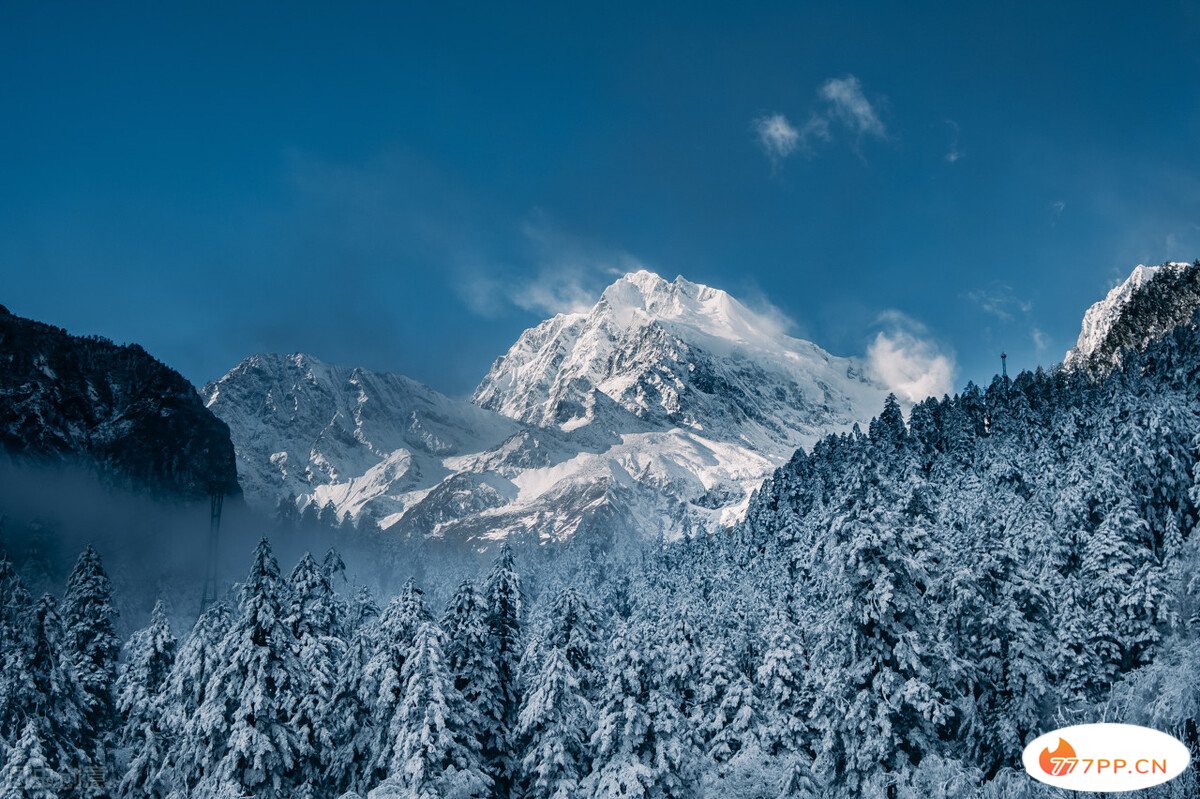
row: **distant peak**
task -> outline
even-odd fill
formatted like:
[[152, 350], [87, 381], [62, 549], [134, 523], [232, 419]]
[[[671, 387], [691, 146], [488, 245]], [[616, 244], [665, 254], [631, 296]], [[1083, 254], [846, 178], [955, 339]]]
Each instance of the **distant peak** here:
[[[1196, 297], [1187, 288], [1195, 284], [1200, 265], [1199, 261], [1194, 264], [1183, 262], [1167, 262], [1159, 266], [1137, 265], [1125, 279], [1113, 287], [1102, 300], [1092, 305], [1085, 313], [1076, 345], [1065, 356], [1063, 365], [1073, 368], [1103, 354], [1105, 361], [1110, 362], [1119, 355], [1119, 350], [1131, 343], [1114, 340], [1113, 333], [1116, 327], [1140, 326], [1146, 328], [1137, 332], [1145, 339], [1156, 338], [1165, 330], [1190, 318], [1196, 306]], [[1156, 285], [1161, 287], [1155, 291], [1162, 295], [1161, 308], [1154, 309], [1150, 316], [1146, 316], [1146, 308], [1138, 319], [1124, 319], [1139, 297]]]

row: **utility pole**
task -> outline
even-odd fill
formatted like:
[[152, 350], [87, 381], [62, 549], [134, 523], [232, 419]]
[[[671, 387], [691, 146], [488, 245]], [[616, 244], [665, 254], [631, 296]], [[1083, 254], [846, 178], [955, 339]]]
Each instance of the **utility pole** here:
[[214, 486], [210, 495], [210, 521], [207, 560], [200, 608], [201, 612], [217, 600], [217, 569], [219, 536], [223, 498], [223, 490]]

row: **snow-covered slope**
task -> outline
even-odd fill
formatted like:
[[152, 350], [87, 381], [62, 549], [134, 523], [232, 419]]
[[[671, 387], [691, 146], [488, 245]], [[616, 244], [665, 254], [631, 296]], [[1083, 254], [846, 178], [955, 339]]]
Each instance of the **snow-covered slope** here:
[[679, 278], [670, 283], [652, 272], [640, 271], [623, 276], [607, 288], [596, 305], [586, 313], [559, 315], [524, 333], [507, 354], [497, 360], [472, 397], [477, 404], [528, 423], [570, 430], [592, 425], [614, 428], [686, 429], [708, 440], [740, 445], [769, 457], [788, 455], [831, 429], [840, 429], [879, 410], [885, 394], [866, 377], [860, 364], [852, 359], [834, 357], [809, 342], [787, 336], [772, 318], [752, 311], [725, 292]]
[[740, 519], [753, 490], [800, 446], [869, 418], [882, 407], [885, 391], [869, 381], [858, 361], [831, 356], [810, 343], [789, 337], [769, 317], [754, 313], [724, 292], [676, 278], [672, 283], [646, 271], [616, 280], [588, 313], [557, 316], [525, 332], [476, 389], [473, 404], [449, 398], [404, 377], [329, 366], [305, 355], [251, 357], [203, 391], [210, 409], [229, 424], [247, 497], [268, 506], [293, 497], [299, 505], [333, 503], [340, 516], [368, 514], [396, 534], [478, 542], [516, 534], [557, 541], [585, 531], [603, 535], [679, 536], [708, 530]]
[[309, 356], [264, 354], [248, 357], [223, 377], [201, 390], [207, 406], [230, 426], [246, 496], [263, 504], [296, 497], [323, 505], [332, 501], [342, 515], [357, 516], [368, 505], [382, 516], [398, 512], [408, 503], [400, 496], [434, 486], [449, 473], [442, 463], [448, 457], [477, 452], [496, 445], [519, 430], [520, 425], [464, 402], [452, 400], [407, 377], [331, 366]]
[[1200, 263], [1169, 262], [1159, 266], [1137, 265], [1125, 280], [1110, 290], [1104, 299], [1092, 305], [1085, 314], [1076, 345], [1065, 354], [1064, 365], [1068, 368], [1078, 368], [1088, 364], [1101, 368], [1113, 365], [1118, 361], [1122, 350], [1131, 347], [1142, 349], [1149, 343], [1179, 324], [1189, 320], [1200, 305]]

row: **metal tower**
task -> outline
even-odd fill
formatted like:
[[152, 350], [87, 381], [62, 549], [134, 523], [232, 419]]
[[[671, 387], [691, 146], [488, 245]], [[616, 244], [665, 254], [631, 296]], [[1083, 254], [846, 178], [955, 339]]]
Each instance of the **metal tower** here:
[[200, 609], [202, 613], [211, 604], [217, 600], [217, 567], [219, 534], [222, 508], [223, 504], [223, 494], [220, 489], [214, 488], [210, 496], [210, 523], [206, 569]]
[[1002, 352], [1000, 356], [1002, 363], [1002, 377], [1007, 379], [1006, 359], [1007, 357], [1006, 352]]

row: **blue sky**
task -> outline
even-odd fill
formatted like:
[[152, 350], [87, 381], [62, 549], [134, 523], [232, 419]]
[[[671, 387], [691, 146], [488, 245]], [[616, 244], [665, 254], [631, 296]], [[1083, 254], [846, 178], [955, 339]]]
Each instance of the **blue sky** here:
[[334, 4], [76, 4], [70, 9], [17, 1], [0, 4], [0, 301], [20, 314], [142, 345], [198, 383], [213, 378], [253, 351], [306, 351], [331, 361], [401, 371], [451, 393], [464, 394], [524, 327], [597, 295], [614, 272], [634, 264], [727, 289], [754, 304], [770, 303], [794, 321], [795, 332], [838, 354], [863, 354], [880, 331], [902, 325], [916, 346], [954, 357], [958, 384], [990, 377], [1004, 348], [1015, 368], [1057, 361], [1073, 341], [1083, 310], [1137, 263], [1200, 258], [1200, 0], [1141, 4], [677, 4], [372, 5], [352, 11]]

